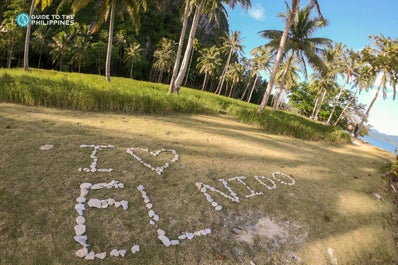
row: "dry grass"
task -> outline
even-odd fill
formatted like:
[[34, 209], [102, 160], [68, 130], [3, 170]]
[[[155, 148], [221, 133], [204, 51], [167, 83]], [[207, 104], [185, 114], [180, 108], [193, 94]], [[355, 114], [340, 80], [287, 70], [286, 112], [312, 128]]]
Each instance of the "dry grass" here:
[[[115, 178], [125, 184], [125, 189], [92, 191], [87, 198], [110, 198], [129, 200], [129, 209], [125, 211], [118, 209], [89, 209], [85, 212], [90, 248], [97, 252], [108, 251], [108, 256], [100, 264], [251, 264], [332, 264], [328, 251], [331, 247], [338, 264], [395, 264], [398, 260], [394, 239], [397, 228], [390, 215], [395, 211], [390, 192], [380, 177], [382, 168], [393, 159], [392, 155], [368, 146], [341, 145], [306, 141], [268, 134], [226, 116], [186, 115], [152, 116], [87, 113], [0, 103], [0, 264], [87, 264], [73, 253], [81, 247], [73, 239], [76, 214], [74, 207], [81, 182], [109, 182]], [[235, 176], [247, 176], [246, 184], [257, 191], [263, 191], [263, 195], [245, 199], [248, 189], [235, 181], [229, 183], [241, 200], [239, 204], [215, 194], [211, 194], [224, 208], [216, 212], [195, 185], [195, 182], [203, 182], [223, 190], [219, 178], [229, 179]], [[142, 147], [152, 149], [173, 148], [181, 158], [160, 176], [135, 160], [126, 150], [131, 147]], [[156, 228], [150, 225], [147, 210], [140, 193], [136, 188], [140, 184], [144, 185], [156, 212], [160, 217], [158, 224], [170, 238], [176, 238], [181, 232], [212, 228], [211, 235], [181, 241], [179, 246], [165, 248], [157, 238]], [[117, 148], [98, 151], [98, 168], [114, 168], [112, 173], [82, 173], [77, 168], [89, 166], [91, 149], [78, 147], [82, 144], [112, 144]], [[254, 176], [269, 176], [278, 170], [294, 177], [296, 185], [288, 186], [277, 183], [276, 189], [269, 190], [255, 181]], [[112, 248], [128, 248], [139, 243], [141, 251], [134, 255], [130, 252], [123, 258], [108, 257]], [[282, 232], [271, 238], [267, 237], [261, 221], [268, 217]], [[170, 154], [162, 154], [155, 158], [140, 152], [141, 156], [152, 164], [160, 166], [171, 158]], [[247, 242], [239, 240], [241, 233], [250, 233], [254, 240]], [[47, 151], [38, 150], [43, 144], [53, 144], [54, 148]], [[373, 192], [382, 195], [386, 202], [375, 199]]]

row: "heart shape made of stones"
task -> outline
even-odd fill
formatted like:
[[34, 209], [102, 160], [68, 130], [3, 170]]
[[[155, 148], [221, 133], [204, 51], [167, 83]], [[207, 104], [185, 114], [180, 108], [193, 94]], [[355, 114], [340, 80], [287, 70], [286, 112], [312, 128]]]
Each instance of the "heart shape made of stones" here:
[[[159, 175], [161, 175], [165, 169], [169, 167], [170, 165], [174, 163], [179, 159], [179, 155], [177, 153], [174, 149], [163, 149], [165, 148], [155, 151], [151, 151], [146, 148], [127, 148], [127, 153], [131, 154], [134, 158], [145, 166], [154, 171]], [[161, 153], [166, 152], [170, 152], [174, 154], [174, 158], [169, 162], [167, 162], [162, 166], [158, 167], [160, 166], [155, 167], [148, 163], [144, 161], [141, 157], [137, 155], [134, 151], [139, 151], [148, 152], [150, 155], [155, 156], [159, 156]]]

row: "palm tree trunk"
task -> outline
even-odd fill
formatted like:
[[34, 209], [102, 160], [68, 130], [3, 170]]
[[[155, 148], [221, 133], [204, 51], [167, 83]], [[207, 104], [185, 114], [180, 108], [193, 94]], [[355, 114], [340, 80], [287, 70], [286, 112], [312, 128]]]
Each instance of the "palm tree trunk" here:
[[133, 70], [133, 59], [131, 63], [130, 74], [130, 78], [132, 78]]
[[243, 99], [245, 96], [249, 87], [250, 83], [250, 79], [249, 78], [249, 82], [248, 82], [244, 91], [240, 99], [242, 102], [243, 100]]
[[364, 115], [364, 117], [361, 122], [360, 125], [361, 127], [363, 124], [367, 119], [369, 115], [370, 111], [372, 108], [375, 102], [378, 97], [378, 95], [380, 91], [382, 84], [382, 82], [380, 82], [379, 86], [378, 86], [374, 96], [369, 106]]
[[109, 26], [108, 45], [107, 49], [107, 53], [105, 71], [106, 79], [109, 83], [110, 81], [110, 69], [111, 65], [112, 49], [113, 32], [114, 28], [114, 20], [115, 14], [116, 0], [112, 0], [111, 3], [111, 9]]
[[206, 71], [203, 83], [201, 90], [202, 91], [206, 90], [205, 89], [206, 83], [207, 83], [208, 75]]
[[169, 93], [173, 93], [176, 92], [175, 89], [175, 80], [177, 76], [180, 65], [181, 58], [184, 41], [187, 27], [188, 23], [189, 14], [190, 0], [187, 0], [184, 12], [184, 15], [182, 28], [178, 45], [178, 48], [176, 56], [176, 60], [174, 64], [172, 77], [170, 83], [169, 89]]
[[199, 20], [201, 16], [203, 7], [204, 7], [204, 1], [200, 1], [202, 2], [196, 8], [189, 36], [187, 45], [181, 65], [181, 67], [175, 82], [174, 88], [176, 92], [178, 92], [180, 88], [188, 67], [188, 62], [191, 50], [192, 50], [193, 42], [199, 24]]
[[294, 56], [294, 51], [292, 51], [286, 63], [285, 69], [283, 71], [282, 78], [281, 76], [280, 90], [276, 97], [273, 98], [274, 101], [273, 108], [274, 111], [278, 109], [280, 98], [285, 87], [286, 83], [287, 74]]
[[247, 100], [247, 102], [250, 102], [255, 88], [257, 82], [259, 77], [259, 75], [257, 74], [255, 79], [251, 90], [249, 96]]
[[336, 101], [334, 105], [327, 121], [327, 124], [330, 124], [330, 122], [335, 111], [336, 107], [337, 106], [343, 90], [345, 87], [348, 81], [348, 76], [346, 76], [345, 79], [343, 86], [341, 87], [337, 97]]
[[186, 77], [184, 82], [184, 86], [187, 84], [189, 76], [189, 73], [191, 66], [193, 58], [194, 50], [193, 48], [191, 51], [188, 67]]
[[41, 59], [42, 55], [42, 54], [40, 51], [38, 63], [38, 68], [40, 68]]
[[233, 49], [231, 48], [230, 52], [229, 52], [225, 66], [223, 71], [222, 74], [220, 81], [217, 88], [218, 94], [220, 94], [225, 80], [226, 74], [228, 70], [230, 62], [231, 57], [232, 55]]
[[278, 68], [280, 62], [282, 58], [286, 44], [287, 39], [289, 30], [293, 22], [297, 12], [299, 6], [300, 0], [292, 0], [292, 9], [285, 27], [284, 31], [282, 35], [280, 44], [276, 57], [271, 75], [267, 87], [266, 92], [265, 92], [259, 107], [257, 111], [257, 113], [261, 113], [265, 107], [267, 105], [270, 94], [271, 94]]
[[316, 111], [314, 115], [314, 120], [318, 120], [319, 119], [318, 116], [323, 103], [324, 99], [326, 95], [327, 90], [325, 89], [324, 89], [322, 97], [316, 109]]
[[[27, 26], [25, 39], [24, 54], [24, 70], [27, 71], [29, 70], [29, 46], [31, 31], [31, 24], [30, 22]], [[35, 1], [36, 0], [32, 0], [29, 13], [29, 17], [32, 17], [34, 9]]]

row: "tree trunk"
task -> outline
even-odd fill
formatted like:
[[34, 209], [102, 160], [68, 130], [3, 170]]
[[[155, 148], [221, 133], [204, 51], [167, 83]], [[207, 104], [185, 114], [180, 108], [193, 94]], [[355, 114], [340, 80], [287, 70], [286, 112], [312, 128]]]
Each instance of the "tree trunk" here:
[[205, 89], [206, 83], [207, 83], [208, 75], [206, 71], [203, 83], [201, 90], [202, 91], [206, 90]]
[[188, 81], [190, 68], [191, 68], [192, 61], [193, 59], [194, 49], [192, 49], [191, 51], [188, 67], [186, 77], [184, 83], [184, 85], [185, 87]]
[[265, 92], [259, 107], [257, 111], [257, 113], [261, 113], [267, 104], [269, 97], [271, 94], [275, 79], [277, 73], [278, 67], [283, 55], [286, 44], [287, 39], [289, 30], [293, 22], [297, 12], [299, 6], [300, 0], [292, 0], [292, 10], [290, 14], [283, 33], [276, 57], [271, 75], [267, 87], [266, 92]]
[[259, 75], [257, 74], [255, 79], [251, 90], [248, 98], [247, 101], [248, 102], [250, 103], [255, 87], [259, 77]]
[[180, 65], [181, 58], [184, 41], [186, 33], [186, 31], [188, 23], [189, 13], [190, 2], [191, 1], [187, 0], [186, 5], [184, 11], [184, 15], [182, 28], [178, 45], [178, 49], [177, 51], [175, 64], [174, 64], [172, 77], [170, 83], [169, 89], [169, 93], [173, 93], [176, 92], [175, 89], [175, 82], [178, 72]]
[[175, 91], [178, 92], [181, 87], [182, 82], [184, 78], [188, 67], [188, 63], [191, 50], [192, 50], [193, 42], [199, 24], [199, 20], [201, 16], [202, 10], [204, 5], [204, 1], [200, 1], [202, 2], [196, 8], [189, 36], [187, 45], [181, 65], [181, 67], [177, 77], [175, 81]]
[[38, 68], [40, 68], [41, 58], [42, 57], [42, 53], [40, 53], [39, 56], [38, 64]]
[[338, 121], [342, 118], [341, 117], [344, 113], [348, 107], [352, 102], [354, 100], [357, 93], [359, 89], [357, 87], [357, 89], [354, 94], [351, 98], [349, 102], [346, 104], [338, 118], [335, 122], [334, 125], [337, 125]]
[[336, 101], [334, 105], [327, 121], [327, 124], [330, 124], [330, 122], [335, 111], [337, 105], [341, 96], [342, 92], [346, 85], [348, 81], [348, 76], [346, 76], [343, 86], [341, 87], [337, 97]]
[[107, 53], [105, 71], [106, 79], [109, 83], [110, 81], [110, 70], [111, 66], [112, 48], [113, 33], [114, 27], [114, 20], [115, 14], [116, 0], [112, 0], [111, 3], [111, 10], [110, 14], [109, 31], [108, 42]]
[[130, 74], [130, 78], [132, 78], [133, 70], [133, 59], [131, 63]]
[[225, 80], [226, 74], [228, 70], [230, 62], [231, 57], [232, 55], [233, 49], [231, 48], [230, 52], [229, 52], [225, 66], [220, 80], [216, 91], [218, 91], [218, 94], [220, 94]]
[[[24, 54], [24, 70], [27, 71], [29, 70], [29, 46], [31, 31], [31, 24], [30, 22], [27, 26], [25, 39]], [[35, 0], [32, 0], [29, 13], [29, 17], [31, 18], [33, 14], [35, 2]]]
[[318, 116], [323, 103], [324, 99], [326, 95], [327, 90], [325, 89], [324, 89], [322, 97], [316, 109], [314, 116], [314, 120], [318, 120], [319, 119]]
[[361, 122], [360, 125], [361, 127], [365, 121], [368, 118], [370, 111], [372, 108], [375, 102], [378, 97], [378, 95], [379, 93], [383, 82], [380, 82], [379, 86], [378, 86], [374, 96], [369, 106], [364, 115], [364, 117]]

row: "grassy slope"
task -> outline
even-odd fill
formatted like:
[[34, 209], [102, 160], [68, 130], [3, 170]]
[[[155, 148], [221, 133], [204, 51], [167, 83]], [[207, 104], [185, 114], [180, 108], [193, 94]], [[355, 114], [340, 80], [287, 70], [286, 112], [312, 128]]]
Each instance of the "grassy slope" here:
[[259, 116], [255, 113], [257, 106], [236, 100], [187, 88], [183, 89], [180, 95], [168, 95], [166, 85], [152, 83], [114, 77], [111, 83], [107, 83], [102, 76], [72, 73], [62, 73], [54, 71], [40, 70], [34, 70], [30, 74], [20, 70], [10, 70], [0, 69], [0, 100], [31, 105], [48, 106], [87, 111], [108, 111], [130, 113], [164, 114], [177, 113], [205, 113], [209, 114], [222, 113], [227, 113], [234, 116], [247, 123], [255, 124], [270, 133], [289, 136], [309, 140], [322, 140], [333, 142], [346, 143], [350, 142], [350, 137], [337, 128], [320, 124], [299, 116], [281, 111], [274, 112], [267, 110]]
[[[88, 264], [73, 254], [80, 247], [73, 239], [76, 214], [74, 208], [75, 200], [79, 195], [79, 185], [83, 182], [108, 182], [114, 178], [126, 184], [124, 189], [91, 192], [87, 198], [103, 198], [128, 199], [130, 207], [128, 211], [117, 209], [88, 209], [86, 213], [89, 242], [96, 252], [108, 251], [108, 257], [100, 264], [251, 264], [294, 264], [293, 256], [305, 264], [332, 264], [327, 249], [332, 248], [339, 264], [395, 264], [398, 259], [393, 234], [397, 229], [391, 215], [395, 210], [388, 188], [380, 179], [381, 168], [393, 159], [392, 155], [368, 146], [343, 145], [304, 141], [277, 135], [264, 134], [261, 130], [239, 123], [227, 116], [178, 114], [163, 116], [82, 112], [0, 103], [0, 264]], [[235, 203], [217, 195], [212, 195], [224, 208], [220, 211], [215, 211], [195, 186], [195, 182], [201, 181], [221, 189], [220, 178], [228, 179], [236, 176], [246, 176], [248, 185], [257, 191], [263, 191], [264, 195], [247, 198], [248, 190], [244, 186], [231, 182], [231, 186], [241, 199], [241, 203]], [[146, 147], [150, 149], [174, 148], [180, 156], [180, 160], [166, 169], [164, 175], [158, 176], [126, 153], [128, 147]], [[213, 231], [211, 235], [182, 241], [180, 246], [165, 248], [156, 237], [156, 228], [150, 225], [147, 210], [136, 187], [143, 184], [160, 218], [159, 224], [172, 239], [185, 232], [210, 227]], [[82, 144], [114, 144], [116, 148], [99, 151], [99, 167], [115, 169], [113, 173], [80, 173], [77, 168], [90, 166], [90, 149], [78, 148]], [[294, 176], [296, 184], [292, 186], [277, 184], [276, 189], [268, 190], [252, 178], [256, 175], [269, 176], [277, 170]], [[250, 242], [240, 241], [240, 237], [262, 229], [256, 224], [267, 216], [282, 228], [285, 234], [271, 239], [260, 233]], [[113, 248], [127, 248], [138, 243], [142, 250], [136, 255], [129, 253], [125, 258], [110, 258], [109, 251]], [[165, 154], [156, 159], [142, 154], [151, 164], [160, 164], [169, 159]], [[54, 149], [40, 152], [39, 145], [54, 144]], [[383, 195], [385, 202], [376, 199], [372, 193]]]

